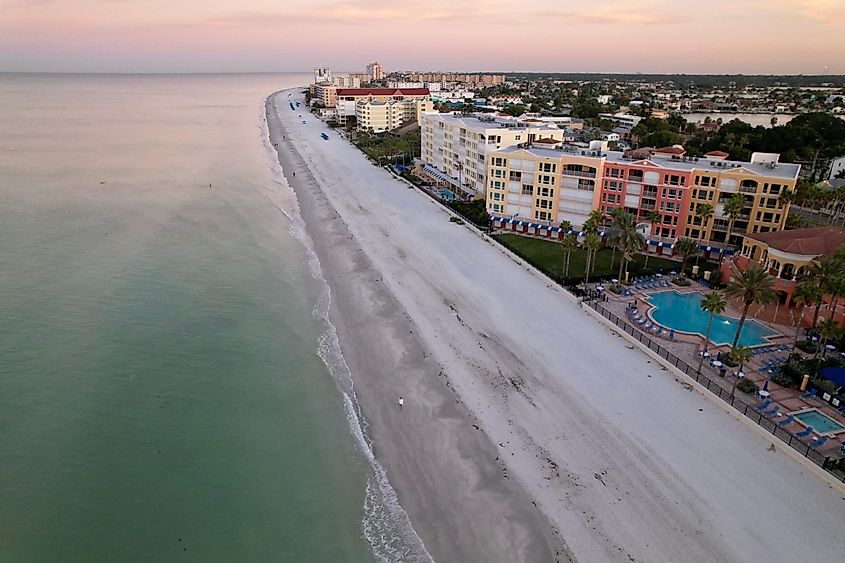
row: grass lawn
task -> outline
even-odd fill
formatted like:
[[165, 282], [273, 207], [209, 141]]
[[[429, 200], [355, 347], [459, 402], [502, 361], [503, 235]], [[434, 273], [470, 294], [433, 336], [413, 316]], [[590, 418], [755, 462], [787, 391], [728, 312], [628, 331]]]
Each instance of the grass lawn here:
[[404, 161], [406, 165], [412, 163], [414, 157], [420, 154], [420, 131], [416, 130], [401, 137], [397, 137], [387, 134], [377, 134], [357, 133], [354, 142], [356, 146], [374, 160], [383, 164], [403, 162], [403, 157], [397, 155], [404, 153]]
[[[552, 241], [537, 239], [511, 234], [497, 234], [494, 238], [555, 279], [561, 279], [564, 257], [560, 244]], [[648, 258], [648, 268], [644, 269], [645, 255], [638, 255], [629, 264], [628, 268], [631, 277], [655, 273], [667, 273], [673, 270], [679, 271], [681, 262], [651, 255]], [[615, 278], [618, 273], [620, 253], [616, 251], [611, 268], [613, 253], [612, 248], [604, 247], [597, 252], [595, 267], [591, 275], [591, 279]], [[580, 248], [573, 249], [570, 261], [569, 278], [583, 280], [586, 263], [586, 251]], [[718, 264], [699, 260], [700, 271], [718, 269]], [[687, 266], [687, 272], [690, 273], [695, 260], [690, 260]]]

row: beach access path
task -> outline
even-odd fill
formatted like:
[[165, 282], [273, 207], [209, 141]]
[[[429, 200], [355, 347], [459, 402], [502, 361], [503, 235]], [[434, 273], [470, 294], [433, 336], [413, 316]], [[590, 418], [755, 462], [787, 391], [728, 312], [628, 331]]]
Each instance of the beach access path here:
[[[340, 343], [352, 371], [377, 454], [418, 532], [436, 561], [543, 561], [570, 558], [583, 561], [842, 561], [841, 524], [845, 515], [844, 495], [780, 448], [769, 452], [769, 440], [637, 349], [579, 307], [574, 299], [516, 262], [486, 238], [451, 222], [441, 206], [370, 163], [361, 152], [309, 114], [288, 111], [287, 93], [277, 95], [278, 117], [290, 143], [278, 150], [300, 156], [314, 182], [295, 187], [310, 235], [326, 256], [342, 235], [354, 250], [344, 272], [338, 255], [326, 276], [337, 304]], [[344, 301], [357, 299], [377, 315], [343, 319]], [[348, 287], [363, 282], [355, 273], [359, 267], [371, 281], [351, 291]], [[389, 320], [390, 332], [372, 324], [380, 315]], [[404, 410], [395, 409], [399, 395], [406, 397]], [[382, 372], [390, 364], [408, 369]]]

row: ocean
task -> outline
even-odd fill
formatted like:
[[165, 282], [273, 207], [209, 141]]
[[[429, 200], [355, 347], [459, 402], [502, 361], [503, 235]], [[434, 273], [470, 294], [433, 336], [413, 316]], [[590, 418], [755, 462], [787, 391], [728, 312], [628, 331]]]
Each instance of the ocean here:
[[315, 278], [315, 267], [294, 220], [293, 192], [280, 183], [265, 138], [263, 101], [272, 91], [307, 83], [310, 75], [0, 75], [0, 561], [372, 561], [385, 555], [378, 538], [391, 536], [377, 518], [387, 518], [380, 499], [372, 495], [374, 467], [358, 433], [353, 404], [324, 361], [332, 334], [324, 318], [324, 290]]

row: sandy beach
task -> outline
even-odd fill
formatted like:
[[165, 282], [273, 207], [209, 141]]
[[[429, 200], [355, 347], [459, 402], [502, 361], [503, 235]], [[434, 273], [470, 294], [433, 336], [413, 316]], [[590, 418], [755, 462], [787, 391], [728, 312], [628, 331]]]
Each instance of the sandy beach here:
[[426, 196], [371, 164], [358, 150], [304, 110], [289, 111], [287, 91], [267, 98], [269, 130], [332, 294], [331, 313], [375, 451], [416, 530], [435, 561], [842, 561], [841, 523], [845, 514], [845, 495], [782, 451], [768, 452], [770, 441], [658, 364], [581, 309], [572, 298], [517, 263], [484, 237], [448, 221], [449, 215]]

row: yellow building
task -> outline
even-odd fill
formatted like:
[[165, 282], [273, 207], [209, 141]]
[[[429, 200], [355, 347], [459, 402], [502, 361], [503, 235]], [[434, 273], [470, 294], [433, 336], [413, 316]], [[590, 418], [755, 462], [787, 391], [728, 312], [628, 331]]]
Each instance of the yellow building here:
[[486, 195], [487, 210], [492, 216], [518, 218], [545, 225], [555, 225], [567, 220], [575, 227], [581, 227], [593, 209], [598, 208], [600, 191], [598, 185], [605, 159], [594, 156], [596, 151], [565, 145], [554, 141], [539, 139], [524, 147], [516, 146], [501, 149], [491, 153], [488, 162], [488, 181]]
[[[789, 203], [780, 197], [785, 193], [794, 190], [801, 165], [780, 163], [776, 154], [754, 153], [750, 162], [726, 161], [727, 153], [712, 151], [703, 159], [696, 159], [692, 167], [691, 194], [685, 227], [683, 233], [686, 237], [718, 244], [739, 244], [743, 235], [779, 231], [784, 228], [789, 211]], [[725, 203], [737, 192], [745, 198], [746, 206], [742, 214], [732, 222], [724, 211]], [[696, 215], [696, 209], [705, 202], [714, 208], [713, 218], [707, 219]]]
[[311, 94], [322, 103], [325, 108], [334, 108], [336, 105], [338, 88], [332, 84], [325, 83], [314, 85], [314, 90]]

